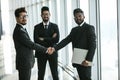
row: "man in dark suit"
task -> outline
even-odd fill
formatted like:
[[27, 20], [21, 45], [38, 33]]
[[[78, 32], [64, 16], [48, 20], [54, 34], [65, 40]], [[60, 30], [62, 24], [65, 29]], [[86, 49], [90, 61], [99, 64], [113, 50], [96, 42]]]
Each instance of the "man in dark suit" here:
[[74, 18], [75, 22], [79, 25], [76, 27], [72, 28], [72, 29], [69, 35], [64, 39], [57, 45], [53, 48], [51, 49], [54, 51], [56, 51], [62, 48], [68, 44], [68, 43], [72, 42], [72, 47], [74, 48], [72, 49], [77, 48], [88, 50], [87, 54], [84, 61], [83, 60], [82, 64], [79, 64], [73, 63], [73, 66], [76, 67], [78, 73], [80, 78], [80, 80], [91, 80], [91, 66], [88, 64], [92, 62], [96, 47], [96, 39], [94, 26], [90, 25], [85, 22], [84, 21], [84, 17], [85, 19], [84, 13], [81, 9], [77, 8], [78, 9], [75, 9], [73, 13], [74, 14]]
[[[35, 43], [37, 43], [45, 47], [48, 47], [56, 45], [56, 44], [59, 40], [59, 30], [57, 24], [55, 24], [49, 21], [50, 15], [49, 8], [45, 6], [41, 8], [41, 16], [43, 21], [35, 26], [34, 29], [34, 39]], [[50, 67], [53, 79], [54, 80], [59, 80], [58, 75], [58, 68], [57, 70], [58, 66], [58, 55], [56, 51], [55, 53], [51, 55], [47, 54], [38, 54], [41, 52], [36, 51], [36, 52], [35, 56], [37, 57], [38, 71], [38, 80], [44, 80], [45, 71], [46, 67], [46, 63], [48, 60]]]
[[13, 38], [16, 52], [16, 69], [18, 70], [19, 74], [19, 80], [30, 80], [31, 72], [31, 68], [33, 67], [35, 59], [34, 61], [34, 58], [33, 49], [41, 52], [46, 53], [47, 51], [48, 50], [44, 47], [31, 41], [31, 40], [26, 30], [24, 25], [26, 25], [27, 21], [27, 13], [24, 7], [22, 7], [15, 10], [15, 12], [16, 21], [17, 21], [13, 34]]

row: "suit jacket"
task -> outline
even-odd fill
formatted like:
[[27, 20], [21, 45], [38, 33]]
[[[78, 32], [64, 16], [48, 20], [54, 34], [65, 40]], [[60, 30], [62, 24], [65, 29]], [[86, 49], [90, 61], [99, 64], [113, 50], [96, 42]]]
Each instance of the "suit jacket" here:
[[31, 40], [27, 32], [20, 24], [16, 24], [16, 26], [13, 33], [13, 37], [16, 53], [16, 69], [29, 69], [33, 67], [34, 63], [34, 58], [33, 49], [36, 50], [40, 51], [41, 52], [45, 52], [46, 50], [46, 48], [42, 46], [31, 41]]
[[[59, 30], [57, 25], [53, 23], [49, 22], [48, 28], [47, 31], [45, 29], [43, 23], [41, 23], [37, 24], [34, 28], [34, 39], [35, 43], [39, 43], [41, 45], [45, 47], [50, 47], [51, 45], [51, 47], [55, 45], [56, 45], [56, 44], [59, 40]], [[42, 54], [37, 54], [38, 52], [37, 50], [35, 56], [36, 54], [36, 58], [37, 57]], [[57, 35], [55, 38], [52, 37], [55, 32]], [[44, 41], [42, 41], [39, 39], [40, 37], [44, 38]]]
[[93, 60], [94, 52], [95, 54], [96, 43], [96, 39], [94, 26], [90, 25], [86, 23], [85, 22], [82, 26], [78, 26], [73, 28], [72, 29], [69, 35], [64, 39], [57, 45], [55, 46], [55, 50], [58, 50], [62, 48], [68, 44], [68, 43], [72, 42], [72, 47], [75, 48], [87, 49], [88, 51], [86, 58], [86, 60], [91, 61]]

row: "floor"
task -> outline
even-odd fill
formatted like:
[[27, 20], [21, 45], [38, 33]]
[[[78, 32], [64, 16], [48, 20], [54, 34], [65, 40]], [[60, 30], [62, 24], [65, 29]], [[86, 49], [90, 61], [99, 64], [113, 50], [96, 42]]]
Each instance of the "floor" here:
[[[1, 41], [0, 39], [0, 80], [18, 80], [18, 73], [16, 69], [15, 71], [15, 51], [12, 39], [10, 36], [6, 36], [8, 37], [3, 37]], [[72, 77], [59, 66], [58, 68], [59, 74], [59, 79], [62, 80], [74, 80]], [[31, 80], [37, 80], [37, 65], [36, 62], [32, 70]], [[52, 78], [48, 63], [47, 62], [47, 67], [45, 75], [45, 80], [52, 80]], [[10, 57], [11, 56], [13, 57]]]

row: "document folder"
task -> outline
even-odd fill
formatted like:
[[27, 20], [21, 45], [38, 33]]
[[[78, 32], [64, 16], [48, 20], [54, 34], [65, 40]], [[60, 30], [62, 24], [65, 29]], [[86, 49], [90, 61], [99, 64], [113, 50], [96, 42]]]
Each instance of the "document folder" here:
[[[86, 49], [74, 48], [73, 50], [72, 63], [78, 64], [82, 64], [82, 63], [85, 59], [88, 52], [88, 50]], [[91, 64], [93, 63], [89, 62], [89, 66], [93, 65]]]

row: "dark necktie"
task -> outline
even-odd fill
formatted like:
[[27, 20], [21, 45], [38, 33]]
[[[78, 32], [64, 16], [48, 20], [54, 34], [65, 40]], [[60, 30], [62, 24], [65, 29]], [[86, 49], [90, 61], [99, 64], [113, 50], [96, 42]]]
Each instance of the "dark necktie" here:
[[24, 27], [25, 31], [27, 31], [26, 28], [25, 29]]
[[28, 37], [29, 39], [29, 35], [26, 28], [23, 29], [25, 30], [27, 34], [26, 34]]
[[48, 36], [48, 25], [44, 25], [45, 33], [46, 36]]
[[23, 29], [27, 32], [26, 28]]
[[44, 29], [47, 29], [47, 25], [43, 26], [46, 28]]

